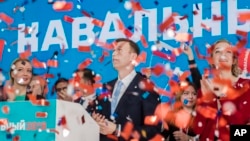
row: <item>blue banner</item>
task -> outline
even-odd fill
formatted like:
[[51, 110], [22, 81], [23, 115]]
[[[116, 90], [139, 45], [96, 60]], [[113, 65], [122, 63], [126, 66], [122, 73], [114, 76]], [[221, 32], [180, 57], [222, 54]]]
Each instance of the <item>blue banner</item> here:
[[[154, 46], [158, 45], [167, 51], [180, 47], [180, 42], [193, 41], [192, 49], [196, 45], [202, 54], [206, 54], [206, 49], [208, 45], [221, 38], [225, 38], [234, 44], [238, 42], [239, 37], [238, 32], [248, 33], [250, 29], [250, 25], [249, 21], [243, 22], [239, 22], [239, 13], [249, 12], [250, 0], [230, 0], [226, 1], [218, 0], [209, 1], [195, 0], [186, 1], [182, 0], [170, 0], [166, 1], [154, 0], [135, 1], [115, 0], [103, 1], [105, 0], [73, 0], [69, 1], [37, 0], [2, 0], [0, 3], [0, 38], [4, 43], [2, 57], [0, 63], [0, 67], [3, 71], [7, 79], [12, 61], [19, 56], [19, 54], [30, 49], [31, 53], [30, 60], [35, 58], [42, 62], [46, 62], [55, 55], [58, 62], [58, 67], [43, 68], [35, 68], [34, 73], [42, 75], [48, 72], [56, 77], [49, 79], [49, 85], [51, 89], [59, 73], [62, 77], [71, 78], [73, 71], [77, 69], [78, 65], [87, 59], [91, 59], [92, 63], [88, 67], [92, 69], [98, 74], [102, 76], [101, 82], [105, 82], [111, 80], [117, 75], [115, 70], [113, 69], [111, 59], [113, 51], [104, 46], [110, 45], [117, 37], [127, 37], [137, 42], [141, 49], [147, 53], [146, 62], [139, 64], [135, 69], [141, 72], [141, 68], [152, 67], [159, 63], [174, 70], [184, 71], [188, 69], [187, 57], [183, 54], [176, 56], [176, 60], [170, 61], [152, 53]], [[160, 76], [155, 75], [151, 78], [158, 86], [164, 88], [168, 81], [168, 77], [162, 73]], [[200, 60], [195, 56], [200, 71], [203, 72], [203, 68], [207, 67], [207, 60]], [[174, 23], [174, 31], [180, 36], [174, 36], [169, 27], [167, 27]], [[49, 98], [55, 98], [55, 95], [48, 95]], [[173, 17], [173, 22], [170, 21]]]

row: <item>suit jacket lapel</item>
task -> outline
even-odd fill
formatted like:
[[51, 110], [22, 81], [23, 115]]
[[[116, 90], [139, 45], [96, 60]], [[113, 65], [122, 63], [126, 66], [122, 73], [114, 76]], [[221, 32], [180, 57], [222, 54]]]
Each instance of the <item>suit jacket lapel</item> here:
[[138, 84], [140, 80], [140, 75], [137, 73], [136, 75], [127, 88], [121, 98], [115, 110], [115, 112], [120, 109], [125, 108], [120, 105], [124, 105], [124, 104], [126, 101], [128, 97], [128, 94], [132, 94], [130, 93], [136, 91], [134, 90], [139, 88]]

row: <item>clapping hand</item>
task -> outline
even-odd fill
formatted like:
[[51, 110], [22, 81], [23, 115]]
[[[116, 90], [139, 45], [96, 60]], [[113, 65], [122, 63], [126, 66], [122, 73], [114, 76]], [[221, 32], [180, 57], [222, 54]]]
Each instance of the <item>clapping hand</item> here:
[[92, 117], [97, 123], [100, 127], [100, 132], [101, 134], [106, 135], [111, 134], [115, 132], [116, 128], [117, 125], [114, 123], [106, 119], [105, 116], [98, 113], [93, 112], [92, 115]]

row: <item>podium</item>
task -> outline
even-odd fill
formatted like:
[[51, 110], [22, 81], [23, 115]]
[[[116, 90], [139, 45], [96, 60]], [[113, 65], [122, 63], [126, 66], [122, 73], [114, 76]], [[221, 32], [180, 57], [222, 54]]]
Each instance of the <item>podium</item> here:
[[1, 107], [0, 116], [0, 141], [10, 141], [14, 140], [21, 141], [99, 141], [99, 127], [89, 114], [85, 110], [80, 104], [76, 103], [58, 100], [42, 100], [35, 103], [30, 101], [14, 102], [0, 102], [0, 109]]

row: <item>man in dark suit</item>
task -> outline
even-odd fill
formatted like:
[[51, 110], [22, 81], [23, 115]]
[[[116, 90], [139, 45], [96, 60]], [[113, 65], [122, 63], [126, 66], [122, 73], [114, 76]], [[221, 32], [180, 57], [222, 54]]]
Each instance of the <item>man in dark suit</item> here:
[[[160, 125], [147, 125], [144, 123], [145, 117], [149, 116], [153, 116], [157, 105], [159, 104], [159, 98], [158, 94], [151, 92], [146, 91], [140, 87], [140, 82], [147, 79], [141, 74], [136, 72], [134, 68], [135, 67], [133, 63], [139, 55], [140, 50], [136, 43], [130, 40], [124, 38], [116, 39], [116, 45], [113, 52], [112, 57], [112, 62], [114, 67], [118, 73], [118, 77], [104, 85], [104, 89], [108, 90], [104, 94], [100, 94], [97, 99], [96, 105], [92, 116], [100, 126], [100, 134], [101, 132], [100, 140], [105, 141], [112, 140], [111, 136], [119, 139], [117, 140], [128, 140], [132, 138], [136, 138], [140, 140], [148, 140], [154, 137], [158, 133], [160, 133]], [[126, 132], [124, 131], [124, 127], [126, 128]], [[127, 130], [131, 127], [131, 130]]]

